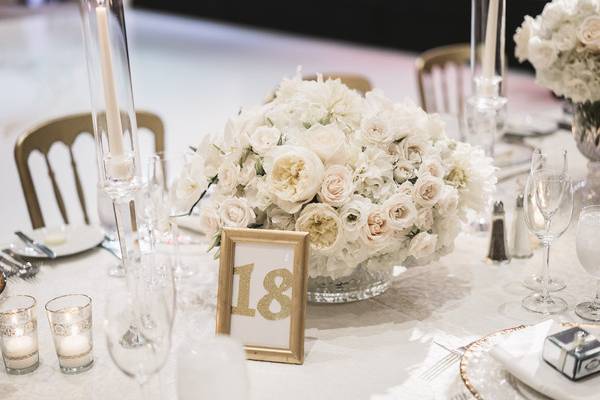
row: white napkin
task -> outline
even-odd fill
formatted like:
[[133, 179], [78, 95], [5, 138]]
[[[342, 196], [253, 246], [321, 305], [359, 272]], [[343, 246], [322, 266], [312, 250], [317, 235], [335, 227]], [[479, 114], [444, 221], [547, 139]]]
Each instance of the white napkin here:
[[189, 230], [195, 232], [201, 233], [200, 228], [201, 223], [200, 222], [201, 219], [200, 216], [192, 215], [187, 216], [177, 217], [177, 224], [181, 227]]
[[542, 351], [545, 337], [564, 329], [558, 322], [548, 320], [529, 328], [514, 332], [503, 339], [491, 350], [491, 355], [499, 362], [515, 377], [527, 385], [541, 393], [555, 400], [598, 400], [600, 396], [600, 376], [594, 377], [584, 381], [574, 382], [565, 377], [545, 362], [542, 357]]

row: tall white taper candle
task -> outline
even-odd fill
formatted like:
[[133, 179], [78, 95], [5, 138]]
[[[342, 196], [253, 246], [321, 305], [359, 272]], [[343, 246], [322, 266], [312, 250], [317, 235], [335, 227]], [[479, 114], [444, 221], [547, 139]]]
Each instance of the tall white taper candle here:
[[108, 24], [108, 16], [106, 6], [98, 6], [96, 10], [97, 24], [100, 52], [103, 87], [104, 91], [109, 148], [112, 157], [117, 159], [124, 154], [123, 133], [120, 112], [117, 100], [116, 87], [113, 73]]
[[497, 40], [497, 28], [499, 7], [498, 0], [490, 0], [488, 4], [488, 11], [485, 35], [484, 51], [482, 63], [483, 77], [489, 80], [493, 79], [495, 75], [496, 54]]

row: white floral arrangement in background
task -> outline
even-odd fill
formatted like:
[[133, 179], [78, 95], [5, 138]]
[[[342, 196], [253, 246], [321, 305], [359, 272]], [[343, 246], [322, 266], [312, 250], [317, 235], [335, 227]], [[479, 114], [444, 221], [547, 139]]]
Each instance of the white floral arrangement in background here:
[[179, 199], [192, 206], [208, 187], [213, 186], [210, 197], [200, 203], [201, 230], [215, 239], [212, 247], [219, 245], [222, 227], [243, 227], [305, 231], [309, 233], [311, 248], [309, 276], [330, 276], [334, 278], [349, 275], [359, 263], [373, 269], [410, 262], [424, 264], [452, 251], [454, 241], [461, 228], [461, 221], [468, 210], [483, 211], [496, 182], [491, 160], [485, 157], [482, 150], [446, 137], [443, 121], [436, 115], [429, 115], [410, 101], [394, 103], [377, 90], [363, 96], [336, 80], [304, 81], [298, 76], [282, 81], [272, 100], [261, 106], [245, 109], [227, 122], [223, 135], [206, 139], [194, 154], [176, 184]]
[[515, 54], [520, 62], [530, 61], [536, 71], [536, 79], [539, 84], [550, 89], [559, 96], [564, 96], [577, 103], [600, 101], [600, 0], [554, 0], [546, 5], [541, 15], [534, 18], [526, 16], [524, 22], [514, 35], [516, 46]]

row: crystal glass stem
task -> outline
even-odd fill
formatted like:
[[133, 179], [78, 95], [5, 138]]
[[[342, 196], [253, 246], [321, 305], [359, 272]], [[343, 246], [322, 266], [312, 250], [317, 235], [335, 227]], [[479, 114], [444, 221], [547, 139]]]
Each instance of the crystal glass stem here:
[[122, 261], [126, 271], [130, 271], [134, 267], [139, 264], [140, 256], [140, 250], [135, 211], [135, 204], [133, 200], [126, 198], [115, 198], [113, 202], [117, 224], [117, 229], [120, 247], [121, 247]]
[[550, 245], [551, 245], [549, 241], [544, 241], [543, 246], [544, 246], [543, 261], [543, 282], [541, 295], [542, 299], [548, 299], [550, 291], [549, 289], [550, 271], [549, 273], [550, 253]]

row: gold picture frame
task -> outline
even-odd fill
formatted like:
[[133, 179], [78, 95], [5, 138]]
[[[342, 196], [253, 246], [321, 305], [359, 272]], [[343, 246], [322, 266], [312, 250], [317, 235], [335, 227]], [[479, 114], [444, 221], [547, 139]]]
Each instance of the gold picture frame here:
[[[285, 312], [289, 312], [289, 327], [288, 346], [272, 346], [268, 344], [248, 344], [243, 340], [247, 358], [253, 360], [300, 364], [304, 363], [304, 339], [307, 292], [309, 239], [306, 232], [255, 229], [224, 228], [221, 236], [220, 261], [217, 297], [216, 334], [232, 335], [232, 315], [243, 319], [245, 332], [249, 331], [248, 317], [261, 322], [264, 326], [269, 318], [254, 318], [257, 313], [264, 317], [264, 312], [273, 316], [270, 303], [275, 296], [279, 295], [286, 305]], [[273, 277], [273, 284], [268, 290], [280, 290], [268, 300], [267, 306], [261, 309], [259, 300], [257, 309], [251, 308], [247, 299], [240, 307], [240, 298], [237, 292], [237, 307], [232, 306], [234, 291], [234, 279], [235, 269], [250, 267], [250, 274], [255, 263], [236, 266], [236, 249], [239, 244], [243, 246], [254, 246], [258, 248], [255, 252], [272, 264], [274, 258], [268, 258], [267, 246], [284, 248], [291, 247], [293, 258], [286, 271], [291, 271], [291, 283], [285, 288], [286, 293], [291, 287], [291, 298], [286, 296], [281, 288], [289, 279], [279, 279], [279, 288]], [[289, 273], [280, 268], [267, 273], [262, 281], [266, 285], [270, 274], [277, 271], [285, 273], [285, 278], [290, 278]], [[249, 293], [250, 281], [249, 276], [244, 285], [238, 284], [238, 293], [244, 290]], [[280, 313], [284, 312], [284, 306], [280, 305]], [[244, 255], [245, 259], [252, 256]], [[250, 294], [244, 297], [250, 299]]]

